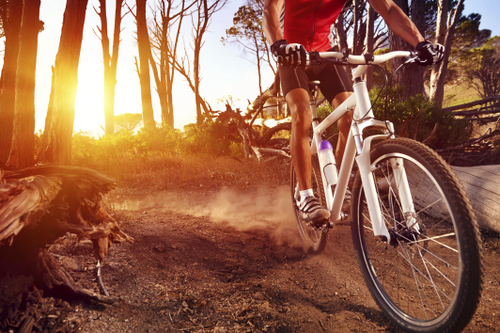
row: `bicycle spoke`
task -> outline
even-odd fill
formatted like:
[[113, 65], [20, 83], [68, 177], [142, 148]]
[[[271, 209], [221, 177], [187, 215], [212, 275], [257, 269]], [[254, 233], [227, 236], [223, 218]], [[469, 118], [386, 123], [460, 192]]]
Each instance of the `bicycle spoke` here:
[[[420, 274], [426, 280], [434, 286], [435, 286], [435, 284], [432, 280], [432, 277], [429, 272], [426, 274], [419, 269], [412, 263], [411, 258], [405, 256], [399, 252], [399, 253], [407, 262], [411, 267], [412, 269], [413, 270]], [[450, 300], [451, 298], [447, 296], [445, 292], [440, 288], [435, 287], [438, 290], [445, 296]], [[450, 281], [453, 286], [455, 286], [455, 284]], [[448, 279], [447, 279], [448, 281], [450, 280]]]

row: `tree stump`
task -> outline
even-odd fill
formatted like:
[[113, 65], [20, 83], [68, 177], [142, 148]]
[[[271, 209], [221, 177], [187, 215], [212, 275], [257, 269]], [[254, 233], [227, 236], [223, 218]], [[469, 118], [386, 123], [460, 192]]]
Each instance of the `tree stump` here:
[[[107, 254], [110, 246], [116, 242], [132, 242], [133, 238], [123, 232], [117, 222], [106, 210], [102, 201], [104, 195], [114, 188], [114, 181], [93, 170], [75, 167], [42, 165], [15, 171], [0, 171], [0, 331], [4, 332], [20, 325], [25, 321], [21, 314], [39, 295], [39, 289], [58, 298], [83, 299], [107, 303], [112, 303], [118, 299], [106, 293], [98, 274], [97, 280], [104, 291], [104, 296], [79, 287], [54, 257], [45, 248], [67, 233], [76, 234], [80, 239], [87, 238], [92, 240], [94, 247], [94, 254], [99, 266]], [[26, 332], [30, 332], [33, 320], [26, 321]]]

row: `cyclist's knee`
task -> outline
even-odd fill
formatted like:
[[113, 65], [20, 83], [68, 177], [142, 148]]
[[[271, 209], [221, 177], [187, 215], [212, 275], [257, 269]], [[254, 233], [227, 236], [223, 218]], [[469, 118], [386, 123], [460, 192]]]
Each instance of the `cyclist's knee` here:
[[309, 95], [306, 90], [301, 88], [297, 88], [292, 90], [287, 93], [286, 97], [286, 101], [290, 109], [292, 117], [292, 121], [300, 124], [310, 122], [311, 116], [311, 111], [309, 101]]
[[310, 120], [312, 115], [311, 110], [309, 104], [301, 103], [297, 104], [294, 104], [296, 105], [290, 107], [291, 110], [292, 120], [297, 121], [305, 121]]
[[289, 105], [291, 111], [292, 119], [292, 124], [293, 128], [300, 129], [304, 129], [308, 130], [311, 124], [312, 120], [312, 114], [309, 103], [304, 103], [301, 102], [297, 103], [292, 104], [294, 105]]
[[331, 102], [331, 104], [334, 109], [336, 108], [354, 93], [350, 91], [346, 91], [344, 92], [338, 93]]

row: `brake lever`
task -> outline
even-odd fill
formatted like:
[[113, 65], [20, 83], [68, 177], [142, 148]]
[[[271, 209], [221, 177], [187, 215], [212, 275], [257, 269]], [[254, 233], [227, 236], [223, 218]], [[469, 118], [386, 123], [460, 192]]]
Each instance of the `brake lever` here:
[[410, 51], [410, 56], [404, 63], [404, 65], [415, 63], [417, 62], [417, 59], [419, 59], [419, 55], [417, 51]]
[[319, 60], [319, 53], [316, 51], [312, 51], [314, 52], [307, 52], [306, 55], [306, 68], [311, 66], [316, 65], [321, 63]]

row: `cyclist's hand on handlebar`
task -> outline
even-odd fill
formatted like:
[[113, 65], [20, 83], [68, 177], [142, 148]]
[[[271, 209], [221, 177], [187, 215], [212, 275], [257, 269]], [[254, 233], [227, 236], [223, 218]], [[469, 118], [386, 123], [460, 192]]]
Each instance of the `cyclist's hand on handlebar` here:
[[306, 58], [307, 52], [303, 45], [295, 43], [287, 44], [286, 40], [282, 39], [272, 44], [271, 49], [272, 54], [277, 57], [278, 64], [283, 66], [294, 67], [305, 67], [306, 63]]
[[444, 46], [438, 43], [433, 43], [426, 41], [420, 43], [416, 46], [417, 56], [416, 63], [422, 66], [432, 65], [438, 63], [443, 60], [444, 54]]

